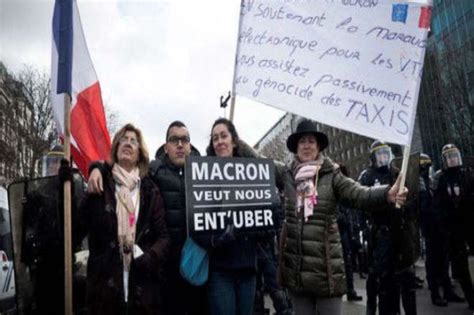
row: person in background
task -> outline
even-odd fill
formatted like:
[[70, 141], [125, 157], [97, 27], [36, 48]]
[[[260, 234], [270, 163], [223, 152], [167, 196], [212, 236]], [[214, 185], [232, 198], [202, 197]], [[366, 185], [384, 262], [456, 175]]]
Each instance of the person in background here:
[[[368, 245], [369, 263], [369, 271], [367, 281], [367, 314], [375, 314], [378, 306], [380, 314], [396, 314], [400, 312], [400, 294], [402, 299], [404, 309], [406, 314], [416, 314], [416, 301], [414, 263], [417, 258], [417, 244], [414, 239], [409, 238], [416, 216], [416, 208], [413, 202], [409, 202], [403, 209], [397, 209], [392, 205], [385, 205], [372, 208], [368, 217], [370, 232]], [[391, 164], [393, 157], [391, 147], [385, 143], [377, 140], [373, 142], [370, 148], [370, 166], [363, 171], [359, 178], [360, 184], [370, 187], [377, 187], [394, 183], [396, 178], [391, 169]], [[407, 239], [405, 243], [401, 245], [401, 239]]]
[[[449, 254], [448, 233], [445, 225], [443, 221], [442, 213], [438, 207], [434, 207], [433, 202], [432, 179], [430, 175], [430, 168], [432, 164], [431, 158], [426, 154], [421, 153], [420, 156], [420, 187], [419, 191], [420, 199], [420, 227], [425, 241], [426, 253], [425, 267], [426, 269], [426, 277], [431, 295], [432, 304], [443, 307], [448, 305], [448, 296], [452, 302], [457, 301], [461, 302], [465, 301], [453, 291], [449, 274]], [[444, 295], [440, 295], [440, 288], [443, 288]]]
[[55, 145], [43, 158], [42, 175], [45, 176], [52, 176], [57, 175], [61, 164], [61, 159], [65, 158], [64, 157], [64, 149], [62, 145]]
[[[437, 211], [441, 211], [447, 234], [449, 253], [449, 257], [453, 274], [456, 275], [468, 304], [470, 309], [474, 309], [474, 294], [471, 276], [469, 271], [468, 258], [467, 241], [472, 230], [472, 206], [474, 203], [474, 176], [464, 168], [461, 153], [457, 147], [453, 144], [447, 144], [443, 146], [441, 154], [442, 156], [443, 168], [435, 174], [433, 184], [433, 192], [434, 190], [433, 203]], [[446, 278], [444, 282], [445, 298], [447, 301], [460, 302], [459, 298], [450, 288], [449, 283]]]
[[[358, 254], [353, 252], [352, 253], [351, 243], [353, 242], [353, 238], [358, 237], [358, 235], [354, 236], [352, 233], [353, 229], [353, 214], [356, 215], [355, 210], [345, 207], [338, 203], [338, 214], [337, 219], [338, 227], [340, 232], [341, 242], [343, 252], [347, 289], [347, 299], [350, 301], [362, 301], [363, 297], [358, 295], [354, 287], [353, 267], [352, 262], [353, 261], [352, 256]], [[348, 172], [346, 166], [340, 165], [341, 172], [344, 176], [349, 177]]]

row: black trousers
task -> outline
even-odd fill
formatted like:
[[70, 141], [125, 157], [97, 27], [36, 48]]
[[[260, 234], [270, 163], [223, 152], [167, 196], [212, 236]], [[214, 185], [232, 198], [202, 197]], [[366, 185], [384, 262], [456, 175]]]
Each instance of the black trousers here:
[[455, 274], [460, 284], [466, 299], [470, 305], [474, 305], [474, 294], [471, 275], [470, 275], [468, 259], [467, 241], [463, 234], [451, 231], [449, 238], [449, 257], [451, 262], [452, 270], [453, 274]]
[[414, 267], [410, 266], [401, 270], [397, 270], [393, 241], [389, 228], [385, 226], [378, 226], [373, 228], [371, 240], [369, 244], [369, 271], [366, 285], [367, 291], [367, 315], [375, 315], [378, 307], [380, 315], [391, 315], [400, 314], [400, 297], [406, 315], [416, 315], [416, 295]]
[[207, 285], [199, 286], [194, 286], [181, 277], [179, 270], [179, 262], [174, 262], [176, 263], [168, 266], [165, 274], [166, 278], [166, 283], [163, 292], [166, 315], [205, 315], [209, 314], [209, 310], [207, 294]]
[[341, 230], [340, 234], [342, 246], [344, 263], [345, 264], [345, 268], [346, 280], [348, 292], [350, 292], [354, 290], [353, 270], [352, 261], [352, 252], [350, 239], [348, 233]]
[[440, 287], [444, 289], [444, 291], [451, 290], [451, 283], [449, 275], [449, 243], [448, 234], [444, 227], [434, 221], [429, 221], [421, 225], [423, 235], [425, 239], [426, 255], [425, 263], [426, 275], [429, 289], [433, 293], [439, 292]]

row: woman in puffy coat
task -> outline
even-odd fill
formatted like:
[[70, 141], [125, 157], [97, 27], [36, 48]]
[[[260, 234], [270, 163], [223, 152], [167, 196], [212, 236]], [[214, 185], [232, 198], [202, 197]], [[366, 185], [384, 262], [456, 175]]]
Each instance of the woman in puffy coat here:
[[316, 125], [307, 119], [298, 124], [296, 132], [290, 135], [287, 141], [287, 148], [296, 155], [287, 172], [285, 187], [285, 216], [286, 222], [282, 232], [281, 243], [280, 272], [282, 284], [289, 289], [296, 314], [342, 314], [342, 297], [346, 292], [346, 285], [341, 241], [338, 229], [336, 211], [338, 202], [354, 208], [363, 209], [370, 205], [372, 209], [387, 202], [403, 204], [406, 199], [407, 189], [398, 195], [400, 177], [393, 186], [364, 187], [340, 173], [339, 166], [320, 153], [328, 146], [328, 139], [326, 135], [318, 131]]

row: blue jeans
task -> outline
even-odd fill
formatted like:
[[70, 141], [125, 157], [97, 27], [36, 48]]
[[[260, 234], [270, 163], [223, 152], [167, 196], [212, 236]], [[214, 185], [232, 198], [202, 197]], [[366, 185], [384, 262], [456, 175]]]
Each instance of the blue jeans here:
[[253, 310], [256, 286], [256, 277], [255, 272], [247, 271], [213, 271], [209, 273], [208, 286], [208, 292], [210, 311], [211, 315], [253, 315]]
[[335, 297], [329, 298], [317, 297], [312, 294], [297, 294], [294, 292], [290, 291], [290, 296], [293, 303], [293, 308], [296, 315], [341, 315], [343, 314], [342, 307], [343, 309], [342, 297]]

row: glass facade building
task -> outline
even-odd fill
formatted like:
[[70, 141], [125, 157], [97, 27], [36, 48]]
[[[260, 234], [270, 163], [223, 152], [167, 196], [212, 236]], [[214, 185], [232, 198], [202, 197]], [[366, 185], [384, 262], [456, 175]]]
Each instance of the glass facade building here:
[[423, 149], [434, 161], [436, 169], [440, 168], [440, 154], [442, 146], [447, 143], [453, 143], [457, 145], [465, 156], [474, 155], [474, 0], [433, 0], [431, 31], [429, 35], [418, 107], [418, 120], [420, 127]]

